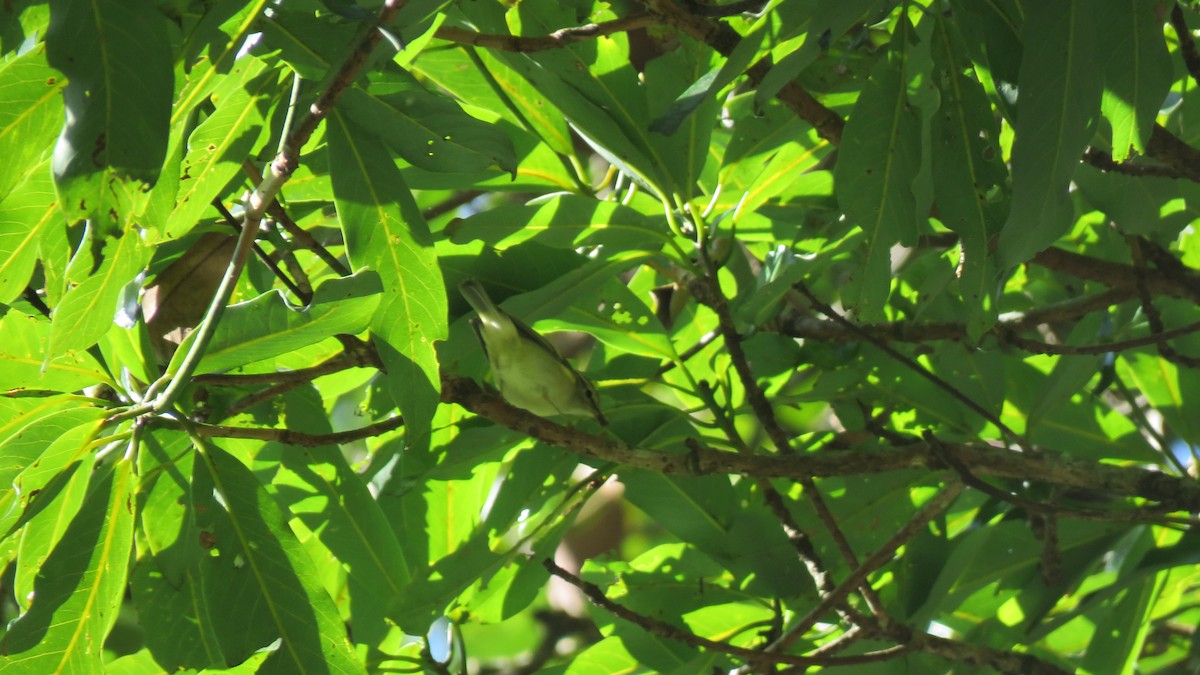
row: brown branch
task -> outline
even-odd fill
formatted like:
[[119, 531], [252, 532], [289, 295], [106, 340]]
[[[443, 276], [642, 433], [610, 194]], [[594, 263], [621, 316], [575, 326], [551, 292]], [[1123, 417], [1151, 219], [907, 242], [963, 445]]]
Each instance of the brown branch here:
[[[790, 479], [882, 473], [908, 469], [947, 469], [923, 441], [888, 449], [884, 452], [836, 450], [785, 456], [751, 455], [713, 450], [694, 444], [688, 452], [667, 452], [631, 447], [609, 438], [574, 430], [509, 405], [497, 395], [485, 391], [475, 382], [466, 378], [447, 377], [442, 379], [442, 401], [461, 405], [468, 410], [545, 443], [599, 459], [659, 473], [679, 475], [739, 474], [753, 477]], [[1191, 480], [1137, 467], [1112, 465], [1048, 452], [1030, 454], [1013, 452], [993, 446], [943, 442], [943, 448], [978, 476], [1015, 479], [1065, 488], [1108, 493], [1125, 497], [1144, 497], [1173, 510], [1200, 511], [1200, 484]]]
[[1170, 23], [1175, 31], [1180, 45], [1180, 52], [1189, 73], [1197, 84], [1200, 84], [1200, 53], [1198, 53], [1195, 41], [1183, 15], [1182, 7], [1177, 2], [1173, 1], [1170, 16]]
[[[277, 199], [273, 199], [266, 209], [268, 213], [296, 242], [301, 247], [311, 251], [339, 276], [348, 276], [352, 273], [344, 264], [329, 252], [327, 248], [315, 239], [312, 234], [298, 225], [290, 216]], [[256, 184], [261, 183], [263, 179], [262, 174], [251, 160], [246, 160], [242, 166], [243, 172]]]
[[[1138, 273], [1132, 265], [1107, 261], [1057, 248], [1048, 248], [1036, 254], [1031, 263], [1084, 280], [1100, 282], [1113, 288], [1137, 289]], [[1165, 295], [1200, 303], [1200, 277], [1193, 272], [1181, 274], [1167, 274], [1160, 270], [1146, 270], [1144, 281], [1147, 290], [1154, 295]]]
[[1164, 525], [1182, 525], [1191, 526], [1196, 519], [1190, 517], [1174, 518], [1150, 510], [1112, 511], [1093, 509], [1065, 507], [1029, 499], [1007, 492], [989, 484], [975, 476], [969, 468], [946, 450], [945, 443], [936, 437], [932, 432], [927, 431], [922, 435], [930, 450], [939, 462], [955, 471], [964, 484], [1002, 502], [1010, 503], [1024, 510], [1032, 516], [1048, 521], [1057, 522], [1062, 516], [1088, 520], [1136, 522], [1151, 522]]
[[562, 48], [572, 43], [593, 39], [615, 33], [641, 29], [657, 23], [657, 18], [648, 14], [640, 13], [610, 21], [560, 29], [544, 36], [520, 36], [480, 33], [443, 25], [435, 32], [435, 37], [461, 45], [473, 46], [505, 51], [528, 53]]
[[273, 172], [285, 177], [290, 176], [299, 165], [300, 150], [305, 146], [318, 126], [325, 118], [344, 92], [356, 78], [362, 67], [382, 37], [382, 27], [393, 20], [405, 0], [386, 0], [379, 10], [375, 20], [368, 27], [358, 45], [345, 60], [328, 86], [302, 119], [285, 142], [283, 149], [271, 164]]
[[1146, 146], [1146, 151], [1148, 156], [1178, 171], [1181, 176], [1196, 182], [1200, 182], [1200, 152], [1183, 141], [1157, 123], [1153, 128]]
[[236, 374], [206, 374], [193, 377], [193, 382], [214, 385], [237, 386], [269, 384], [288, 382], [308, 382], [325, 375], [356, 367], [381, 367], [377, 360], [372, 360], [367, 353], [346, 351], [334, 356], [315, 366], [293, 370], [264, 373]]
[[[213, 438], [233, 438], [259, 440], [303, 447], [314, 447], [341, 444], [381, 435], [399, 428], [404, 424], [402, 416], [396, 416], [384, 421], [353, 430], [324, 434], [309, 434], [286, 429], [247, 427], [235, 427], [194, 423], [190, 423], [190, 430], [200, 437]], [[168, 418], [157, 418], [155, 423], [159, 423]]]
[[868, 575], [888, 562], [899, 548], [923, 529], [927, 523], [946, 509], [963, 490], [963, 484], [956, 481], [949, 484], [929, 501], [892, 537], [854, 569], [848, 577], [842, 581], [836, 589], [822, 597], [819, 603], [814, 607], [782, 636], [768, 647], [767, 651], [777, 651], [785, 649], [801, 637], [829, 611], [856, 587], [864, 583]]
[[1186, 178], [1182, 173], [1171, 167], [1155, 165], [1149, 165], [1131, 162], [1116, 162], [1108, 152], [1089, 146], [1083, 153], [1083, 160], [1094, 167], [1103, 171], [1132, 176], [1143, 176], [1173, 178]]
[[737, 657], [757, 666], [768, 666], [774, 664], [803, 665], [827, 665], [852, 663], [844, 657], [805, 657], [783, 654], [772, 654], [705, 638], [668, 622], [636, 612], [608, 598], [598, 586], [582, 579], [559, 566], [549, 558], [544, 558], [543, 565], [551, 574], [578, 588], [592, 603], [649, 633], [677, 641], [695, 648], [700, 648]]

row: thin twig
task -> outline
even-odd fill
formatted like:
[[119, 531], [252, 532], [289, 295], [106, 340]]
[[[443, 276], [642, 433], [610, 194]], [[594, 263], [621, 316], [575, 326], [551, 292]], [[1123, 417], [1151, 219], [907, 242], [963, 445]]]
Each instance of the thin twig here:
[[[787, 454], [793, 451], [787, 434], [778, 423], [773, 407], [755, 378], [742, 345], [741, 337], [734, 324], [728, 303], [717, 281], [716, 270], [706, 255], [702, 261], [708, 268], [708, 273], [692, 287], [705, 283], [707, 290], [695, 296], [706, 303], [717, 315], [718, 325], [734, 368], [738, 375], [751, 408], [771, 439], [778, 453]], [[799, 480], [806, 497], [841, 554], [851, 568], [858, 567], [858, 562], [853, 550], [813, 480], [809, 477], [804, 477]], [[882, 620], [885, 615], [882, 603], [871, 587], [864, 584], [860, 590], [872, 612]]]
[[[1137, 286], [1141, 299], [1142, 309], [1153, 334], [1160, 334], [1164, 332], [1164, 323], [1145, 282], [1146, 274], [1146, 263], [1141, 238], [1131, 236], [1127, 238], [1134, 261], [1134, 267], [1137, 273]], [[1178, 365], [1193, 368], [1200, 368], [1200, 358], [1193, 357], [1181, 354], [1165, 341], [1160, 340], [1156, 344], [1159, 354], [1169, 361]]]
[[868, 575], [888, 562], [899, 548], [916, 535], [934, 518], [944, 511], [958, 497], [964, 487], [960, 481], [953, 481], [931, 499], [892, 537], [861, 563], [831, 592], [826, 595], [780, 638], [767, 647], [767, 651], [780, 651], [786, 649], [811, 629], [820, 619], [857, 586], [864, 584]]
[[809, 658], [783, 654], [771, 654], [705, 638], [670, 623], [638, 613], [608, 598], [598, 586], [582, 579], [559, 566], [549, 558], [544, 558], [543, 565], [550, 573], [576, 587], [595, 605], [635, 625], [649, 633], [680, 642], [696, 648], [701, 648], [743, 659], [752, 664], [763, 666], [774, 664], [805, 665], [827, 665], [827, 659], [836, 657]]
[[209, 438], [233, 438], [259, 440], [304, 447], [313, 447], [342, 444], [381, 435], [399, 428], [404, 424], [402, 416], [395, 416], [384, 421], [353, 430], [324, 434], [309, 434], [286, 429], [251, 427], [234, 427], [191, 422], [193, 432], [199, 436]]
[[[311, 301], [311, 289], [305, 292], [272, 260], [270, 256], [256, 241], [253, 246], [253, 250], [261, 262], [271, 270], [272, 274], [284, 284], [292, 293], [296, 297], [306, 304]], [[240, 226], [237, 220], [224, 205], [219, 198], [214, 198], [211, 203], [218, 211], [226, 223], [236, 231], [240, 231]]]
[[1200, 84], [1200, 52], [1198, 52], [1194, 38], [1186, 23], [1182, 8], [1179, 3], [1173, 1], [1170, 22], [1177, 36], [1179, 43], [1181, 56], [1189, 73], [1197, 84]]
[[[1107, 289], [1101, 292], [1035, 308], [999, 321], [989, 334], [1006, 343], [1035, 352], [1055, 353], [1059, 350], [1071, 353], [1104, 353], [1153, 344], [1158, 341], [1149, 336], [1126, 341], [1079, 347], [1055, 345], [1018, 337], [1017, 332], [1050, 322], [1072, 320], [1093, 312], [1103, 310], [1136, 297], [1136, 291], [1131, 287]], [[962, 341], [968, 338], [966, 323], [897, 321], [893, 323], [871, 324], [856, 324], [860, 329], [869, 333], [879, 340], [890, 342], [925, 343], [932, 341]], [[841, 322], [794, 313], [765, 322], [761, 328], [798, 338], [845, 342], [862, 340], [861, 332], [848, 330]], [[1171, 339], [1200, 329], [1190, 326], [1165, 332]]]
[[[267, 212], [299, 246], [311, 251], [339, 276], [348, 276], [351, 272], [347, 267], [310, 233], [295, 222], [276, 198], [271, 201], [267, 208]], [[252, 161], [246, 160], [242, 166], [243, 172], [256, 184], [262, 183], [263, 178], [262, 173]]]
[[1200, 320], [1177, 328], [1155, 332], [1146, 336], [1108, 343], [1075, 346], [1049, 343], [1027, 339], [1011, 334], [1003, 335], [1002, 339], [1006, 342], [1026, 351], [1037, 354], [1066, 355], [1094, 355], [1119, 352], [1144, 346], [1155, 345], [1162, 347], [1166, 341], [1195, 332], [1200, 331]]

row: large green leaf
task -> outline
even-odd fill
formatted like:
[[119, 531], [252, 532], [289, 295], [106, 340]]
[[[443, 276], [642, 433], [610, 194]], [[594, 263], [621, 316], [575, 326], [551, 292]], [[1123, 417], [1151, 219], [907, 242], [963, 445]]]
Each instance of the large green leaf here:
[[[366, 330], [380, 302], [380, 277], [372, 271], [364, 271], [353, 276], [326, 281], [317, 288], [310, 303], [302, 308], [291, 306], [280, 291], [271, 291], [251, 300], [228, 308], [197, 369], [198, 373], [216, 372], [285, 354], [339, 334], [356, 334]], [[176, 353], [176, 359], [182, 359], [191, 343], [186, 341]]]
[[932, 119], [932, 173], [939, 219], [959, 236], [962, 255], [959, 270], [960, 286], [967, 313], [968, 334], [975, 340], [989, 327], [996, 314], [992, 299], [995, 275], [987, 251], [989, 237], [998, 230], [1004, 214], [998, 212], [1004, 205], [1000, 197], [1007, 178], [998, 143], [1000, 131], [979, 82], [967, 74], [969, 63], [961, 37], [952, 23], [939, 16], [933, 34], [934, 76], [941, 94], [941, 107]]
[[1143, 155], [1158, 112], [1171, 85], [1172, 65], [1162, 30], [1161, 5], [1151, 0], [1121, 0], [1105, 4], [1103, 11], [1095, 13], [1108, 55], [1101, 109], [1112, 128], [1112, 156], [1115, 161], [1125, 161], [1132, 151]]
[[878, 0], [807, 0], [803, 2], [782, 3], [778, 10], [789, 29], [784, 35], [800, 34], [798, 48], [789, 49], [773, 66], [756, 89], [756, 104], [761, 108], [784, 86], [793, 80], [819, 57], [830, 41], [838, 38], [879, 4]]
[[835, 174], [839, 204], [849, 220], [863, 231], [865, 250], [858, 274], [856, 294], [852, 301], [860, 318], [865, 321], [881, 320], [891, 284], [891, 249], [898, 242], [915, 243], [918, 223], [912, 182], [920, 168], [920, 125], [906, 98], [906, 47], [902, 35], [887, 60], [879, 64], [855, 105], [845, 131]]
[[1011, 211], [1000, 235], [997, 251], [1000, 267], [1007, 268], [1025, 261], [1067, 232], [1073, 217], [1073, 207], [1067, 192], [1081, 153], [1092, 134], [1098, 117], [1104, 70], [1098, 66], [1108, 58], [1096, 31], [1094, 6], [1083, 0], [1028, 4], [1022, 37], [1024, 48], [1020, 72], [1018, 109], [1012, 153], [1013, 194]]
[[501, 206], [483, 211], [447, 228], [456, 244], [478, 239], [483, 240], [497, 250], [503, 250], [530, 240], [549, 246], [562, 248], [601, 245], [625, 248], [650, 248], [657, 250], [670, 240], [665, 224], [634, 209], [612, 201], [600, 201], [572, 194], [559, 194], [535, 204], [519, 206]]
[[239, 461], [217, 446], [207, 445], [201, 453], [229, 523], [232, 540], [219, 542], [222, 555], [241, 559], [242, 577], [260, 596], [270, 617], [269, 629], [281, 640], [281, 645], [264, 666], [275, 672], [315, 673], [336, 672], [352, 673], [365, 672], [354, 654], [343, 624], [332, 601], [319, 584], [313, 562], [288, 527], [286, 517], [252, 473]]
[[407, 428], [417, 437], [423, 437], [438, 401], [440, 386], [434, 343], [447, 335], [446, 295], [426, 222], [391, 158], [374, 138], [336, 111], [327, 121], [334, 195], [350, 259], [356, 268], [367, 266], [378, 272], [383, 284], [383, 298], [372, 320], [371, 330], [386, 343], [380, 353], [387, 367], [389, 390], [405, 416]]
[[41, 389], [65, 392], [78, 391], [97, 383], [108, 381], [109, 377], [92, 355], [84, 351], [71, 351], [60, 356], [47, 359], [46, 350], [52, 329], [50, 321], [11, 310], [0, 320], [0, 332], [5, 336], [0, 345], [0, 390]]
[[48, 164], [44, 162], [37, 165], [22, 182], [0, 200], [0, 302], [7, 303], [19, 296], [25, 289], [30, 280], [38, 260], [39, 243], [52, 227], [63, 227], [61, 215], [56, 208], [57, 200]]
[[[125, 287], [143, 268], [151, 251], [144, 245], [136, 228], [131, 227], [118, 238], [105, 241], [102, 260], [95, 271], [83, 277], [77, 285], [69, 289], [61, 301], [54, 309], [48, 347], [45, 351], [47, 361], [93, 346], [112, 327], [120, 295]], [[90, 251], [85, 250], [89, 243], [86, 238], [76, 253], [68, 272], [83, 266], [75, 262], [85, 260]], [[101, 236], [92, 228], [92, 236]]]
[[64, 210], [74, 218], [105, 214], [108, 209], [121, 206], [111, 195], [125, 180], [152, 184], [159, 173], [168, 142], [168, 127], [173, 95], [173, 61], [165, 17], [147, 0], [93, 3], [56, 0], [51, 3], [51, 24], [46, 37], [48, 62], [69, 79], [63, 95], [68, 118], [54, 152], [54, 173]]
[[192, 229], [200, 218], [212, 208], [211, 202], [241, 170], [245, 162], [268, 129], [263, 122], [279, 91], [276, 74], [267, 70], [266, 64], [252, 56], [239, 60], [228, 73], [219, 77], [210, 98], [216, 109], [188, 136], [188, 150], [181, 164], [176, 204], [165, 225], [166, 237], [178, 238]]
[[37, 503], [36, 509], [41, 509], [52, 501], [70, 475], [66, 469], [72, 463], [82, 461], [85, 451], [81, 443], [95, 432], [97, 420], [105, 414], [102, 409], [85, 405], [85, 401], [77, 397], [61, 396], [33, 402], [6, 401], [5, 418], [0, 428], [0, 484], [6, 487], [0, 494], [0, 539], [15, 534], [19, 521], [36, 514], [28, 506], [49, 484], [57, 482], [52, 490], [43, 495], [46, 499]]
[[[281, 468], [272, 481], [272, 489], [278, 501], [312, 531], [346, 572], [355, 642], [372, 645], [382, 639], [386, 630], [383, 619], [388, 607], [403, 594], [409, 582], [409, 563], [379, 504], [336, 446], [324, 446], [310, 449], [281, 448]], [[286, 398], [284, 411], [289, 429], [310, 433], [328, 433], [332, 431], [314, 389], [306, 396], [292, 394]]]
[[431, 171], [467, 173], [484, 170], [494, 166], [513, 174], [516, 164], [511, 141], [499, 128], [468, 115], [452, 100], [429, 92], [406, 73], [389, 71], [373, 81], [367, 90], [355, 87], [346, 92], [342, 104], [347, 116], [362, 127], [376, 134], [410, 164]]
[[0, 64], [0, 95], [6, 103], [0, 109], [0, 155], [6, 158], [0, 167], [0, 201], [5, 200], [9, 192], [22, 181], [30, 170], [37, 166], [50, 146], [61, 122], [62, 108], [61, 92], [67, 81], [47, 64], [44, 50], [34, 49]]
[[117, 617], [115, 610], [124, 594], [133, 536], [134, 514], [132, 495], [134, 478], [130, 461], [118, 461], [114, 466], [95, 472], [89, 481], [87, 498], [63, 535], [62, 539], [45, 560], [35, 581], [34, 598], [29, 607], [10, 627], [0, 643], [3, 670], [13, 669], [25, 672], [59, 672], [98, 673], [102, 671], [104, 640]]

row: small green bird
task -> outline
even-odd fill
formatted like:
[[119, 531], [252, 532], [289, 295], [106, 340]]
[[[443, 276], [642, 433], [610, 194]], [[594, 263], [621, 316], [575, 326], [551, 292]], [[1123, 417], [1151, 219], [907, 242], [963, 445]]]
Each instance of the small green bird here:
[[591, 383], [573, 368], [567, 360], [544, 338], [519, 320], [496, 306], [481, 285], [472, 278], [459, 284], [459, 290], [478, 315], [471, 323], [483, 347], [499, 392], [509, 403], [539, 416], [568, 415], [593, 417], [603, 426], [608, 422], [599, 408], [597, 392]]

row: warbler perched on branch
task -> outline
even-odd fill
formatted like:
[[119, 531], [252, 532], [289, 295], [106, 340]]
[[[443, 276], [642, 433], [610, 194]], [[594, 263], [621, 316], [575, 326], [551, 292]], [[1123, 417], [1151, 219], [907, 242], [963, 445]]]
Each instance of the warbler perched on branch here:
[[599, 407], [597, 392], [591, 383], [582, 375], [543, 337], [519, 320], [496, 306], [478, 281], [469, 279], [459, 285], [460, 291], [479, 317], [470, 321], [484, 349], [496, 384], [503, 398], [511, 404], [540, 416], [567, 415], [592, 417], [605, 426], [607, 421]]

